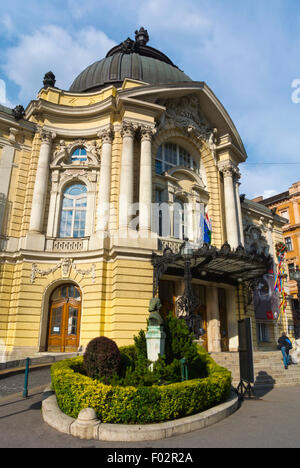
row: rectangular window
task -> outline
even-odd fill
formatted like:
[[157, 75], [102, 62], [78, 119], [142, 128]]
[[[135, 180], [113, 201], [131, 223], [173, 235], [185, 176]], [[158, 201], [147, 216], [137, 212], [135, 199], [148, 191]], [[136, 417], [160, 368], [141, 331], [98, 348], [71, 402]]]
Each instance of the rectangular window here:
[[72, 226], [72, 211], [67, 211], [63, 210], [61, 213], [61, 218], [60, 231], [59, 236], [62, 237], [67, 237], [71, 236]]
[[156, 172], [156, 174], [162, 174], [163, 170], [163, 165], [162, 161], [161, 161], [157, 159], [155, 162]]
[[290, 237], [286, 237], [285, 239], [285, 243], [289, 252], [293, 251], [292, 239]]
[[59, 308], [54, 308], [52, 311], [51, 333], [53, 335], [59, 335], [61, 331], [62, 312], [62, 307], [57, 307]]
[[159, 236], [162, 237], [162, 233], [163, 229], [162, 224], [163, 219], [162, 218], [162, 211], [160, 207], [160, 205], [162, 202], [162, 195], [163, 191], [158, 189], [156, 189], [155, 192], [155, 200], [157, 205], [158, 213], [158, 219], [156, 219], [157, 227], [156, 231]]
[[288, 263], [289, 278], [290, 280], [291, 278], [291, 272], [294, 271], [295, 267], [294, 263], [290, 263], [289, 265]]
[[70, 306], [69, 308], [68, 327], [68, 335], [76, 335], [77, 333], [78, 312], [77, 308], [74, 308]]
[[287, 219], [288, 222], [290, 222], [289, 209], [285, 209], [279, 212], [280, 216], [286, 219]]
[[257, 323], [257, 333], [258, 341], [261, 343], [265, 342], [269, 342], [269, 329], [267, 324], [263, 323]]

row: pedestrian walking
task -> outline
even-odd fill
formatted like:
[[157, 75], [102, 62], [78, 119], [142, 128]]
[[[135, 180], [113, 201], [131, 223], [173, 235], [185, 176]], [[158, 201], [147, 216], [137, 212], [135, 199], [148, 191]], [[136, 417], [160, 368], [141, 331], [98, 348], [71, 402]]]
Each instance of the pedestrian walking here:
[[283, 360], [285, 369], [288, 369], [288, 367], [290, 359], [289, 352], [292, 348], [292, 344], [286, 333], [283, 332], [281, 336], [278, 340], [278, 347], [281, 351], [283, 356]]

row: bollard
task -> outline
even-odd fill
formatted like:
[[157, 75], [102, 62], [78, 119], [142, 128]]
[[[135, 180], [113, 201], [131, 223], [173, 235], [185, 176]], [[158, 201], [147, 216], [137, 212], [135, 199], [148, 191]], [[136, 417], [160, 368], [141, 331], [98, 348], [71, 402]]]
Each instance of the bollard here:
[[182, 382], [186, 380], [188, 380], [188, 370], [185, 357], [180, 360], [181, 368], [181, 380]]
[[28, 396], [28, 382], [29, 370], [29, 366], [30, 358], [26, 358], [25, 376], [24, 382], [23, 397], [23, 398], [27, 398]]

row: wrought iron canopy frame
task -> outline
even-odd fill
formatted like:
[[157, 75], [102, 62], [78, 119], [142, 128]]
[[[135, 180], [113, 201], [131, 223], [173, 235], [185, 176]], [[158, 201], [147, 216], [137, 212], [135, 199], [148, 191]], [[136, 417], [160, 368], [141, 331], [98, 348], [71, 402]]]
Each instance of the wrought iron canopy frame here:
[[244, 247], [240, 246], [236, 249], [231, 249], [230, 245], [226, 242], [220, 249], [205, 243], [201, 248], [195, 250], [188, 256], [183, 254], [185, 243], [183, 244], [179, 253], [173, 253], [170, 247], [167, 247], [162, 254], [152, 253], [152, 264], [154, 268], [153, 275], [153, 298], [158, 294], [159, 281], [164, 274], [169, 274], [173, 276], [186, 277], [187, 260], [188, 261], [191, 274], [189, 280], [190, 281], [194, 278], [210, 282], [222, 283], [237, 286], [242, 283], [249, 283], [254, 281], [268, 272], [272, 267], [273, 261], [272, 257], [264, 254], [251, 254], [245, 251]]

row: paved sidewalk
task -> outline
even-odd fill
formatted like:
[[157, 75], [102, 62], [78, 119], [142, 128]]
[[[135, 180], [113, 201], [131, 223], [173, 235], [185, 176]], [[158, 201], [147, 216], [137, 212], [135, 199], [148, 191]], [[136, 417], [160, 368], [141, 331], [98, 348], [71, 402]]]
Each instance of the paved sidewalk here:
[[179, 449], [184, 448], [300, 448], [300, 398], [299, 387], [289, 387], [285, 389], [276, 388], [262, 396], [261, 400], [245, 400], [238, 411], [228, 418], [213, 426], [191, 433], [161, 441], [137, 443], [108, 443], [94, 440], [86, 441], [62, 434], [54, 430], [42, 421], [41, 406], [42, 390], [32, 389], [29, 393], [29, 398], [24, 400], [20, 395], [11, 395], [0, 399], [0, 448], [6, 447], [77, 448], [141, 448], [146, 447]]
[[[25, 371], [23, 370], [21, 371], [14, 372], [9, 372], [4, 375], [0, 375], [0, 398], [3, 397], [21, 392], [23, 392], [25, 376]], [[29, 373], [28, 384], [28, 390], [38, 387], [43, 386], [45, 387], [50, 381], [50, 366], [46, 366], [38, 369], [30, 369]]]

